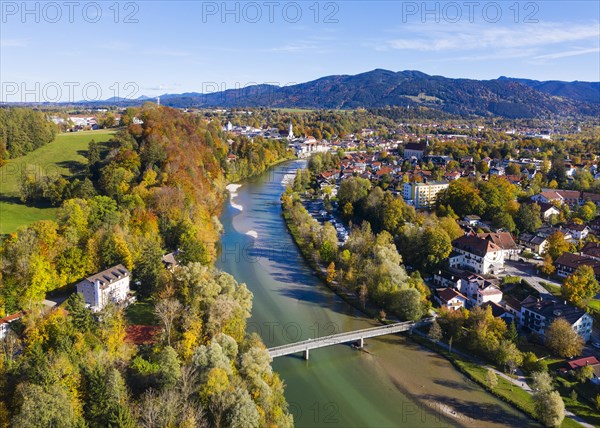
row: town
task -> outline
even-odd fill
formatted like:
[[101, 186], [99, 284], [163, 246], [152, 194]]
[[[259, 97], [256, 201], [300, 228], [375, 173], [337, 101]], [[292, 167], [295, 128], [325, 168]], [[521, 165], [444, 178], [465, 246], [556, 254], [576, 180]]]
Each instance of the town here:
[[[137, 135], [153, 123], [161, 110], [203, 123], [207, 130], [203, 140], [208, 147], [219, 141], [224, 172], [232, 182], [259, 175], [278, 162], [304, 162], [301, 169], [288, 171], [293, 176], [282, 198], [285, 222], [309, 264], [340, 297], [382, 323], [434, 317], [434, 327], [417, 329], [425, 343], [452, 358], [478, 359], [479, 367], [511, 384], [522, 382], [534, 372], [551, 370], [585, 400], [594, 400], [600, 387], [600, 336], [593, 323], [600, 317], [600, 245], [596, 237], [600, 230], [600, 172], [597, 154], [589, 150], [593, 125], [586, 124], [509, 121], [502, 125], [483, 120], [441, 121], [434, 118], [399, 121], [372, 112], [357, 112], [345, 128], [338, 125], [347, 113], [301, 111], [291, 112], [263, 109], [203, 109], [159, 110], [151, 102], [143, 108], [99, 109], [51, 116], [51, 121], [72, 138], [101, 134], [115, 126]], [[149, 293], [167, 292], [193, 262], [204, 262], [212, 250], [196, 236], [203, 230], [181, 225], [161, 256], [154, 244], [146, 243], [153, 252], [137, 255], [125, 242], [135, 242], [131, 230], [139, 230], [139, 224], [107, 228], [97, 221], [92, 224], [94, 236], [79, 229], [75, 247], [99, 238], [100, 246], [95, 250], [102, 263], [82, 277], [73, 277], [58, 292], [35, 291], [45, 313], [86, 310], [98, 322], [106, 322], [105, 314], [120, 311], [130, 320], [122, 333], [124, 342], [141, 350], [169, 342], [173, 330], [162, 309], [148, 300]], [[60, 207], [58, 229], [71, 231], [80, 210], [109, 224], [117, 213], [114, 206], [95, 192], [127, 201], [129, 191], [148, 199], [159, 178], [146, 171], [139, 185], [112, 185], [113, 168], [131, 168], [128, 136], [119, 134], [116, 143], [89, 142], [86, 167], [70, 182], [60, 177], [29, 172], [20, 178], [21, 200], [26, 204], [49, 204]], [[22, 304], [20, 311], [8, 311], [0, 321], [0, 339], [11, 344], [37, 309]], [[9, 249], [21, 239], [19, 231], [5, 243]], [[112, 144], [122, 155], [103, 149], [101, 144]], [[57, 264], [57, 279], [67, 273]], [[554, 152], [568, 146], [562, 157]], [[141, 307], [147, 315], [137, 318]], [[394, 117], [398, 111], [384, 112]], [[146, 289], [151, 282], [156, 291]]]

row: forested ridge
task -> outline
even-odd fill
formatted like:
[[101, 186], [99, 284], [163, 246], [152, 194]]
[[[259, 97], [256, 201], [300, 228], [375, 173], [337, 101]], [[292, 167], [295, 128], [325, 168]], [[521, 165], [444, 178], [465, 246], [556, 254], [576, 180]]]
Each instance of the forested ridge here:
[[[21, 228], [3, 239], [0, 249], [0, 316], [25, 311], [0, 346], [0, 426], [40, 427], [59, 426], [121, 427], [208, 426], [293, 426], [283, 394], [283, 383], [270, 367], [270, 358], [259, 337], [246, 335], [246, 322], [252, 306], [252, 292], [229, 275], [213, 269], [220, 229], [218, 217], [225, 194], [228, 148], [219, 123], [149, 103], [142, 108], [129, 110], [144, 123], [128, 125], [105, 146], [90, 142], [86, 175], [79, 183], [75, 196], [66, 190], [55, 199], [59, 207], [56, 221], [43, 220]], [[136, 346], [126, 339], [129, 316], [121, 307], [110, 305], [96, 315], [87, 309], [80, 295], [72, 294], [64, 304], [50, 310], [41, 304], [47, 292], [58, 289], [67, 291], [84, 277], [120, 263], [132, 272], [132, 284], [138, 299], [153, 307], [150, 314], [160, 333], [147, 344]], [[179, 248], [181, 267], [172, 272], [162, 266], [161, 255]], [[265, 156], [272, 161], [282, 153], [267, 145]], [[257, 173], [267, 166], [260, 164], [239, 175]], [[67, 182], [66, 189], [72, 184], [69, 177], [56, 177]], [[32, 177], [34, 186], [41, 177]]]

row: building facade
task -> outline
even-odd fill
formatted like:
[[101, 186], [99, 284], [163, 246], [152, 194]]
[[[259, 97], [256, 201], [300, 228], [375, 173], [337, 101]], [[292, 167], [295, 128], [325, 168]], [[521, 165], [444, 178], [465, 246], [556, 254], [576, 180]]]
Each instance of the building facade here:
[[84, 301], [94, 311], [100, 311], [110, 302], [117, 304], [125, 303], [128, 299], [130, 290], [130, 272], [122, 265], [120, 264], [89, 277], [77, 284], [77, 292], [82, 294]]
[[408, 183], [404, 183], [403, 190], [403, 197], [408, 204], [412, 205], [417, 209], [430, 209], [436, 204], [438, 193], [448, 188], [449, 184], [447, 181], [437, 181], [439, 182], [415, 183], [416, 182]]
[[453, 251], [448, 259], [450, 267], [468, 270], [481, 275], [486, 274], [495, 274], [504, 270], [504, 252], [499, 246], [485, 239], [470, 235], [466, 235], [456, 239], [452, 243]]
[[590, 339], [593, 325], [593, 318], [584, 311], [576, 307], [553, 300], [545, 300], [540, 299], [526, 303], [522, 302], [521, 311], [519, 321], [521, 326], [543, 337], [547, 328], [555, 319], [562, 318], [569, 322], [574, 330], [587, 342]]

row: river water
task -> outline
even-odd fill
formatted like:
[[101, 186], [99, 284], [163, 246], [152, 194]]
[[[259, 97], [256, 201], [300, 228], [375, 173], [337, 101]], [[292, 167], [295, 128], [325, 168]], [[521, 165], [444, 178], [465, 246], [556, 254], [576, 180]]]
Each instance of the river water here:
[[[529, 426], [533, 423], [523, 415], [484, 391], [454, 369], [447, 360], [423, 348], [401, 335], [365, 340], [365, 353], [343, 344], [311, 351], [309, 360], [304, 360], [301, 355], [276, 358], [272, 365], [286, 383], [285, 394], [297, 427], [433, 427], [466, 426], [472, 427]], [[224, 229], [221, 254], [217, 266], [248, 286], [254, 295], [252, 316], [248, 323], [248, 329], [259, 333], [268, 347], [377, 325], [367, 319], [323, 285], [304, 261], [287, 230], [281, 215], [279, 199], [285, 188], [284, 182], [296, 169], [305, 167], [307, 161], [297, 160], [278, 165], [259, 177], [243, 183], [224, 208], [221, 219]]]

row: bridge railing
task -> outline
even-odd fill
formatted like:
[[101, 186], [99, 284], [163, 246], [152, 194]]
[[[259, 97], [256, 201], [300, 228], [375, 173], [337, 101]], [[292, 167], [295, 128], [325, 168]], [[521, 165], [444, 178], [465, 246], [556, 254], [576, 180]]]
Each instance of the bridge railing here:
[[431, 322], [434, 318], [429, 318], [416, 322], [410, 321], [368, 328], [349, 332], [345, 332], [313, 339], [304, 340], [302, 341], [270, 348], [267, 350], [272, 357], [281, 356], [294, 353], [353, 341], [363, 339], [406, 331], [415, 326]]

